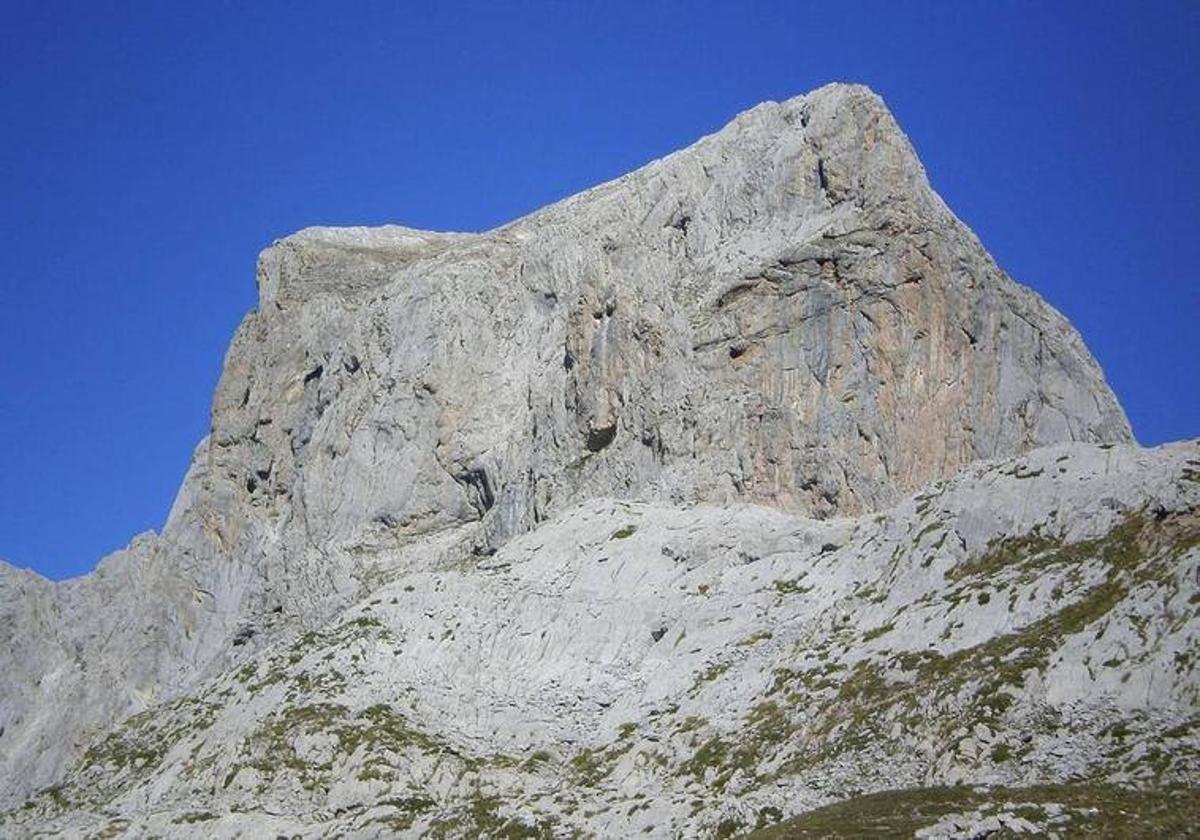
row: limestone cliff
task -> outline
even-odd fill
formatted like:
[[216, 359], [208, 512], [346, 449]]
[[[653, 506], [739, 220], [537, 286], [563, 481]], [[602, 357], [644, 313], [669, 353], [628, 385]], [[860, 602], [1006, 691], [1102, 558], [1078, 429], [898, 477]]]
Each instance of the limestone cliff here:
[[[353, 717], [411, 691], [416, 703], [460, 724], [421, 736], [468, 753], [541, 737], [560, 758], [626, 713], [642, 727], [651, 704], [680, 706], [695, 675], [688, 641], [729, 619], [748, 638], [801, 618], [770, 613], [766, 578], [739, 570], [700, 627], [683, 623], [692, 569], [779, 531], [780, 547], [745, 549], [747, 557], [782, 552], [790, 559], [769, 566], [781, 593], [832, 557], [862, 568], [889, 609], [936, 596], [951, 568], [890, 567], [881, 551], [910, 553], [923, 543], [912, 494], [989, 458], [1031, 470], [1020, 457], [1066, 443], [1067, 466], [1091, 477], [1084, 493], [1049, 475], [1031, 483], [1046, 500], [1027, 524], [1022, 490], [988, 502], [986, 473], [962, 492], [990, 514], [956, 501], [956, 536], [937, 545], [943, 564], [981, 562], [988, 539], [1017, 539], [1052, 522], [1056, 540], [1100, 539], [1119, 523], [1112, 511], [1063, 520], [1051, 508], [1059, 496], [1090, 512], [1096, 494], [1129, 494], [1122, 517], [1161, 497], [1189, 535], [1194, 523], [1178, 489], [1158, 489], [1156, 469], [1179, 476], [1186, 453], [1162, 461], [1137, 454], [1123, 413], [1075, 330], [1037, 295], [1007, 278], [932, 190], [912, 148], [881, 101], [862, 86], [833, 85], [786, 102], [762, 104], [686, 150], [485, 234], [433, 233], [398, 227], [306, 230], [274, 243], [258, 260], [259, 303], [234, 336], [213, 404], [211, 435], [199, 446], [162, 535], [143, 535], [88, 577], [55, 585], [13, 568], [0, 569], [0, 721], [0, 805], [65, 779], [78, 789], [118, 731], [109, 727], [136, 711], [159, 727], [232, 714], [221, 738], [247, 740], [284, 702], [277, 692], [246, 699], [232, 674], [273, 673], [290, 639], [329, 639], [338, 659], [369, 603], [394, 604], [356, 661], [370, 664], [367, 691], [331, 702]], [[898, 627], [877, 608], [846, 607], [855, 629], [874, 617], [904, 638], [898, 649], [950, 652], [1052, 614], [1042, 591], [1026, 617], [971, 618], [971, 629]], [[743, 667], [743, 695], [791, 660], [721, 636], [710, 667]], [[803, 607], [806, 645], [842, 620], [828, 607], [856, 591], [844, 569], [827, 579], [820, 604]], [[626, 556], [605, 551], [610, 529], [697, 531], [684, 549], [665, 537]], [[1180, 709], [1195, 687], [1192, 671], [1147, 693], [1142, 705]], [[690, 663], [651, 679], [644, 622], [683, 651], [653, 654]], [[1101, 486], [1096, 466], [1115, 443], [1121, 464], [1144, 464], [1123, 483]], [[585, 563], [612, 563], [593, 581], [562, 554], [575, 544], [598, 546]], [[158, 799], [137, 777], [111, 795], [133, 796], [123, 818]], [[228, 772], [222, 791], [239, 778], [240, 759], [215, 752], [209, 767]], [[145, 750], [144, 762], [185, 769], [177, 755]], [[536, 554], [536, 581], [503, 570]], [[874, 648], [836, 657], [848, 673]], [[534, 703], [569, 686], [571, 701]], [[579, 650], [554, 635], [575, 632], [586, 640]], [[434, 623], [401, 630], [401, 614]]]

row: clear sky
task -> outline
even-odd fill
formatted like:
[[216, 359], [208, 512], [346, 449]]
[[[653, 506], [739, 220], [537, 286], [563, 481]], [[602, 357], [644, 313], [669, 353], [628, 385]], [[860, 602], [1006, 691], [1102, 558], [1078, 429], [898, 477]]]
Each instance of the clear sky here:
[[1200, 435], [1200, 285], [1200, 68], [1200, 3], [823, 2], [369, 3], [0, 2], [0, 349], [0, 557], [57, 578], [82, 573], [138, 532], [161, 527], [194, 446], [207, 431], [209, 404], [227, 342], [242, 315], [254, 305], [254, 256], [272, 239], [307, 225], [397, 223], [433, 229], [484, 230], [688, 144], [758, 101], [790, 97], [832, 80], [865, 82], [881, 93], [918, 149], [936, 188], [1014, 277], [1037, 290], [1074, 322], [1105, 370], [1144, 445]]

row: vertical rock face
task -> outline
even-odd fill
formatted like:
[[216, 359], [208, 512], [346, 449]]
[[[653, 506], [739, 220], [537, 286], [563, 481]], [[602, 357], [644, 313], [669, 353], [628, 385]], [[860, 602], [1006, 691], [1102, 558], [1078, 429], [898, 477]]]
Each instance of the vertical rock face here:
[[420, 533], [478, 517], [501, 539], [591, 495], [642, 496], [709, 501], [748, 499], [819, 516], [871, 511], [970, 462], [1060, 441], [1125, 442], [1130, 431], [1098, 368], [1070, 326], [1031, 292], [1009, 281], [931, 190], [911, 148], [878, 98], [863, 88], [835, 86], [786, 103], [762, 105], [685, 151], [486, 235], [451, 236], [398, 229], [302, 232], [266, 250], [260, 264], [261, 305], [238, 332], [213, 412], [216, 460], [271, 512], [319, 509], [318, 538], [352, 546], [386, 533]]
[[458, 557], [482, 557], [565, 510], [599, 496], [671, 503], [751, 502], [818, 519], [876, 511], [978, 459], [1012, 456], [1056, 442], [1125, 443], [1130, 429], [1098, 367], [1071, 326], [1035, 294], [1008, 279], [932, 190], [911, 147], [878, 97], [863, 87], [833, 85], [787, 102], [761, 104], [695, 146], [485, 234], [432, 233], [397, 227], [306, 230], [271, 245], [258, 261], [259, 305], [237, 329], [214, 400], [211, 434], [198, 449], [163, 534], [141, 538], [87, 579], [54, 586], [14, 571], [0, 572], [0, 667], [15, 678], [0, 690], [0, 789], [10, 802], [57, 778], [71, 758], [114, 719], [195, 686], [289, 629], [316, 624], [371, 587], [379, 574]]

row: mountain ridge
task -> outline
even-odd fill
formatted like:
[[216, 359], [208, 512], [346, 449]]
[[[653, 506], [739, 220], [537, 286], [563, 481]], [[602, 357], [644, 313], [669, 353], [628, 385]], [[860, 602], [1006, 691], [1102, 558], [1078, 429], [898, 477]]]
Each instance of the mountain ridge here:
[[[192, 692], [219, 684], [236, 732], [252, 740], [230, 674], [296, 638], [317, 637], [397, 576], [447, 567], [489, 577], [493, 560], [568, 517], [581, 535], [592, 503], [643, 505], [667, 519], [745, 505], [808, 523], [800, 531], [912, 516], [896, 510], [920, 491], [997, 462], [1036, 472], [1022, 487], [1076, 499], [1042, 459], [1048, 447], [1075, 442], [1061, 463], [1091, 476], [1100, 453], [1147, 466], [1088, 486], [1112, 498], [1187, 498], [1190, 445], [1138, 451], [1120, 407], [1077, 332], [1039, 296], [1009, 279], [932, 189], [915, 152], [879, 98], [862, 86], [832, 85], [801, 97], [751, 108], [715, 134], [640, 169], [481, 234], [439, 233], [403, 228], [307, 228], [264, 249], [256, 273], [260, 301], [235, 333], [214, 398], [210, 434], [198, 447], [161, 534], [141, 535], [85, 578], [53, 585], [0, 565], [1, 664], [13, 678], [0, 699], [0, 807], [62, 780], [82, 795], [77, 812], [28, 799], [46, 824], [77, 825], [100, 801], [79, 786], [123, 729], [122, 719], [179, 721], [213, 705]], [[382, 688], [374, 725], [321, 719], [362, 747], [399, 726], [394, 697]], [[449, 668], [467, 682], [502, 674], [482, 658], [469, 667], [437, 647], [408, 655], [432, 673]], [[1175, 726], [1194, 687], [1190, 670], [1179, 687], [1144, 702], [1168, 706]], [[698, 831], [713, 814], [682, 816], [671, 807], [657, 817]], [[121, 770], [118, 797], [155, 798]], [[1094, 582], [1096, 559], [1073, 555], [1081, 586]], [[810, 795], [768, 806], [785, 815], [820, 803]], [[447, 831], [454, 835], [454, 790], [439, 788]], [[1178, 487], [1153, 493], [1125, 488], [1161, 485], [1153, 470], [1169, 471]], [[179, 768], [178, 757], [143, 749], [145, 760]], [[1021, 499], [1013, 494], [995, 514], [1019, 518]], [[606, 542], [642, 544], [618, 523]], [[747, 541], [770, 515], [734, 527]], [[1171, 521], [1190, 535], [1189, 501]], [[546, 667], [577, 670], [576, 651]], [[1030, 688], [1018, 700], [1041, 709], [1044, 697]], [[492, 595], [470, 590], [477, 616]], [[335, 659], [357, 637], [330, 642]], [[1044, 516], [1032, 528], [1071, 528]], [[1189, 563], [1195, 552], [1186, 546], [1170, 562]], [[1048, 592], [1029, 596], [1049, 611]], [[501, 645], [501, 629], [479, 644]], [[307, 758], [291, 769], [306, 779]], [[306, 683], [295, 696], [321, 694]]]

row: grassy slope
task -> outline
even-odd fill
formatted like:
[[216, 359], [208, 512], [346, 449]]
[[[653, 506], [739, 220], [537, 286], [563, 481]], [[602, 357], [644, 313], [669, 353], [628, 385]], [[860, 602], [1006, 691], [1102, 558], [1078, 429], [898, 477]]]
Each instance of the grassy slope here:
[[[934, 824], [943, 815], [975, 810], [994, 803], [1021, 816], [1040, 816], [1040, 809], [1022, 809], [1020, 805], [1053, 802], [1067, 807], [1072, 822], [1064, 824], [1059, 832], [1063, 837], [1113, 838], [1173, 838], [1200, 837], [1200, 790], [1181, 788], [1134, 790], [1091, 784], [1065, 784], [1017, 788], [982, 788], [960, 787], [885, 791], [832, 804], [746, 835], [744, 840], [780, 840], [796, 838], [881, 838], [910, 837], [917, 829]], [[985, 810], [985, 814], [994, 813], [1000, 807]], [[1088, 814], [1082, 809], [1096, 809]]]

